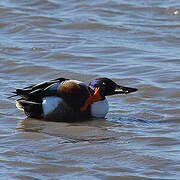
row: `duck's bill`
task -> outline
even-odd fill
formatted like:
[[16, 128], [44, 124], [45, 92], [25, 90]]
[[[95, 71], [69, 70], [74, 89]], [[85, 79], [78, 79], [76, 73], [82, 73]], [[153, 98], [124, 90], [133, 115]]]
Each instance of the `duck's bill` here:
[[134, 92], [135, 92], [139, 89], [134, 88], [121, 86], [117, 85], [114, 91], [114, 94], [128, 94]]

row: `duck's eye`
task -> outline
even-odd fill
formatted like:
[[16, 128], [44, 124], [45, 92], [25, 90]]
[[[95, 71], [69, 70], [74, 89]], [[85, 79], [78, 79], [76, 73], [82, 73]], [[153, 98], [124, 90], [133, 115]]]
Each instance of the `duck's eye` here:
[[104, 86], [107, 84], [104, 82], [101, 84]]

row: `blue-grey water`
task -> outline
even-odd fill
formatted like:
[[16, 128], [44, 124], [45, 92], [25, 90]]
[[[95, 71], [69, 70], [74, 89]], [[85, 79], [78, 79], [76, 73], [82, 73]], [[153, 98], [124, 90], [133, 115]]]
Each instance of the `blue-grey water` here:
[[[49, 179], [105, 179], [109, 180], [120, 179], [126, 180], [137, 179], [179, 179], [180, 175], [180, 4], [179, 0], [111, 0], [97, 1], [85, 0], [74, 1], [42, 0], [5, 0], [0, 2], [0, 110], [0, 179]], [[26, 119], [24, 114], [16, 109], [14, 99], [7, 99], [11, 91], [25, 86], [59, 77], [66, 77], [81, 80], [87, 83], [96, 77], [110, 77], [121, 85], [135, 87], [140, 90], [136, 93], [124, 96], [113, 96], [108, 98], [110, 106], [109, 112], [105, 119], [96, 119], [89, 121], [73, 123], [40, 121], [35, 119]]]

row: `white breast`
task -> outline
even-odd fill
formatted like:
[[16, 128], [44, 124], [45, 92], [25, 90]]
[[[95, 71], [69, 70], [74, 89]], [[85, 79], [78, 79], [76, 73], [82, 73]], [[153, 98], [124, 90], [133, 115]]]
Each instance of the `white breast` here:
[[101, 118], [105, 117], [108, 112], [109, 108], [109, 105], [107, 99], [104, 99], [106, 100], [96, 102], [91, 105], [91, 116], [94, 117]]

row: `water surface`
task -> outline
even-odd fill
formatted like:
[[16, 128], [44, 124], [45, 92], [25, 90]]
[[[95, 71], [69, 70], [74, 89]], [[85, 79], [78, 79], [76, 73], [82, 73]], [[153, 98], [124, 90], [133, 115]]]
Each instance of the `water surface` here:
[[[129, 1], [122, 0], [102, 1], [98, 0], [93, 2], [89, 0], [81, 1], [36, 0], [30, 1], [5, 0], [0, 3], [0, 79], [0, 121], [0, 169], [0, 179], [115, 179], [178, 179], [180, 175], [180, 70], [180, 4], [178, 0], [158, 0], [154, 1], [134, 0]], [[113, 96], [108, 98], [110, 106], [109, 112], [105, 119], [94, 119], [89, 121], [73, 123], [40, 121], [35, 119], [26, 119], [25, 115], [16, 109], [14, 99], [7, 99], [8, 95], [17, 88], [24, 87], [31, 84], [59, 77], [66, 77], [81, 80], [87, 83], [95, 78], [105, 76], [111, 78], [121, 85], [135, 87], [140, 90], [136, 93], [124, 96]]]

